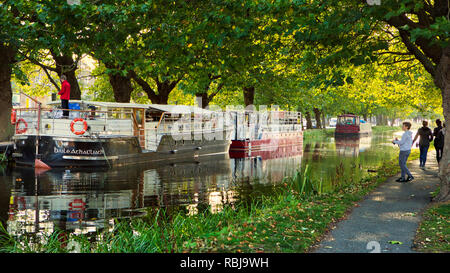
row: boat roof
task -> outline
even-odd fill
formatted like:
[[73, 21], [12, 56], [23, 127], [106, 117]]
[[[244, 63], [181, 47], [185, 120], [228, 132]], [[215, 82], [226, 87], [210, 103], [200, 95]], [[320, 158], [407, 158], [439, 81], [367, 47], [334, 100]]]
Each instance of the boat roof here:
[[357, 115], [353, 114], [343, 114], [341, 115], [337, 116], [339, 117], [359, 117]]
[[[148, 104], [128, 103], [110, 102], [94, 101], [74, 100], [70, 100], [69, 103], [78, 103], [86, 105], [91, 105], [110, 108], [128, 108], [149, 109], [161, 112], [167, 112], [181, 114], [186, 114], [196, 112], [206, 114], [210, 113], [214, 113], [214, 111], [209, 110], [194, 106], [186, 105], [176, 105], [154, 104]], [[48, 105], [60, 105], [60, 101], [53, 101], [46, 104]]]
[[215, 111], [213, 111], [195, 106], [185, 105], [174, 105], [154, 104], [149, 104], [147, 108], [163, 112], [178, 113], [184, 114], [185, 113], [193, 113], [193, 112], [206, 114], [211, 113], [215, 113]]

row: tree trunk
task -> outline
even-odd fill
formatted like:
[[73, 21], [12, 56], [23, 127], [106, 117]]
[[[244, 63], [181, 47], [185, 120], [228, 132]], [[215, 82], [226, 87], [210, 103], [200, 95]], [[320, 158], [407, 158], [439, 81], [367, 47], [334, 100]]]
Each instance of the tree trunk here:
[[306, 124], [306, 129], [312, 129], [312, 125], [311, 116], [309, 111], [308, 110], [305, 114]]
[[[133, 92], [133, 87], [131, 83], [131, 78], [129, 75], [125, 76], [118, 72], [116, 73], [110, 72], [112, 73], [108, 74], [109, 81], [113, 89], [114, 97], [116, 102], [123, 102], [127, 103], [130, 102], [131, 96], [132, 90]], [[118, 69], [116, 66], [108, 64], [105, 63], [105, 67], [109, 69]]]
[[377, 125], [379, 126], [384, 125], [384, 126], [387, 125], [387, 118], [383, 115], [381, 114], [376, 116]]
[[439, 165], [439, 177], [441, 181], [440, 186], [440, 193], [435, 197], [434, 201], [446, 201], [450, 200], [450, 128], [450, 60], [450, 46], [443, 50], [443, 54], [437, 67], [434, 80], [436, 85], [440, 88], [442, 93], [443, 111], [446, 127], [443, 154], [442, 158]]
[[321, 111], [317, 108], [313, 108], [313, 111], [315, 116], [316, 124], [316, 128], [318, 129], [322, 128], [321, 125]]
[[158, 92], [157, 97], [155, 100], [157, 104], [168, 104], [168, 98], [171, 91], [175, 88], [176, 84], [173, 82], [167, 80], [163, 82], [156, 81], [157, 83], [157, 88]]
[[9, 140], [13, 133], [13, 127], [10, 122], [10, 118], [12, 106], [12, 96], [11, 81], [12, 65], [14, 58], [15, 54], [15, 50], [11, 47], [0, 44], [0, 109], [2, 109], [0, 112], [0, 141], [4, 141]]
[[109, 81], [113, 89], [115, 101], [118, 102], [123, 102], [127, 103], [130, 102], [131, 96], [132, 90], [133, 92], [133, 87], [131, 83], [131, 79], [129, 77], [125, 77], [119, 74], [110, 74], [109, 77]]
[[221, 78], [221, 75], [214, 75], [208, 74], [209, 81], [205, 84], [204, 90], [199, 92], [195, 94], [196, 96], [196, 102], [200, 101], [202, 105], [198, 105], [204, 108], [206, 108], [212, 100], [220, 91], [223, 87], [225, 83], [221, 82], [217, 85], [216, 90], [208, 95], [212, 82]]
[[395, 117], [391, 119], [391, 124], [390, 125], [391, 127], [394, 126], [395, 121]]
[[210, 100], [207, 93], [198, 93], [196, 94], [196, 98], [197, 100], [195, 101], [200, 101], [201, 103], [202, 104], [198, 106], [201, 106], [201, 108], [205, 108], [209, 105], [210, 101]]
[[77, 66], [77, 62], [73, 60], [72, 56], [68, 56], [64, 55], [62, 56], [58, 56], [52, 53], [52, 55], [55, 61], [56, 65], [56, 72], [60, 78], [62, 74], [66, 75], [68, 81], [71, 87], [70, 94], [70, 99], [76, 99], [80, 100], [81, 98], [81, 91], [75, 73], [78, 67]]
[[220, 92], [224, 85], [224, 84], [225, 83], [221, 82], [217, 85], [216, 90], [212, 92], [208, 95], [208, 91], [210, 90], [211, 85], [213, 81], [218, 79], [222, 77], [220, 76], [221, 75], [217, 76], [208, 75], [210, 81], [206, 84], [203, 92], [195, 93], [197, 101], [201, 100], [201, 106], [202, 108], [206, 108], [216, 95]]
[[249, 86], [251, 87], [245, 87], [243, 88], [244, 102], [245, 106], [252, 105], [254, 104], [255, 88], [254, 86]]
[[65, 74], [67, 77], [67, 81], [69, 82], [71, 89], [70, 95], [70, 99], [81, 100], [81, 90], [79, 86], [78, 81], [75, 75], [75, 70], [73, 70], [65, 73]]

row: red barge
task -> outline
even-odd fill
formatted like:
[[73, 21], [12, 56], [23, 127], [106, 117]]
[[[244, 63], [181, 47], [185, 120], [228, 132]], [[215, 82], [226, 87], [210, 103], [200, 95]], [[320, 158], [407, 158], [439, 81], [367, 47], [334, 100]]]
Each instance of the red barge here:
[[371, 124], [364, 121], [361, 121], [359, 116], [352, 114], [339, 115], [336, 126], [335, 135], [339, 135], [343, 136], [350, 135], [348, 136], [355, 135], [367, 135], [371, 134], [372, 130], [372, 125]]

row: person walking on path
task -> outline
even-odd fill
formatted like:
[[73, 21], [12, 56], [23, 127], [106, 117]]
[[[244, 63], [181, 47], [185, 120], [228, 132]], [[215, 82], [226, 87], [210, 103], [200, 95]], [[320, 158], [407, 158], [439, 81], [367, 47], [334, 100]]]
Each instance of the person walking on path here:
[[418, 144], [420, 151], [420, 166], [421, 168], [425, 167], [425, 165], [427, 158], [427, 154], [429, 149], [430, 143], [433, 139], [433, 133], [429, 127], [428, 126], [428, 122], [424, 120], [422, 123], [423, 127], [419, 128], [415, 137], [413, 141], [413, 144], [416, 140], [420, 136], [419, 144]]
[[442, 126], [442, 123], [440, 119], [437, 119], [436, 122], [437, 127], [433, 129], [434, 142], [434, 146], [436, 150], [436, 158], [438, 163], [439, 163], [442, 157], [443, 150], [444, 144], [444, 130]]
[[[60, 95], [62, 109], [69, 109], [70, 89], [71, 88], [69, 83], [65, 75], [61, 75], [60, 79], [61, 83], [61, 89], [58, 93], [58, 95]], [[67, 110], [63, 110], [63, 116], [64, 118], [68, 118], [69, 116], [69, 111]]]
[[[412, 133], [410, 130], [411, 126], [411, 122], [403, 122], [402, 130], [404, 131], [401, 140], [397, 140], [399, 139], [397, 138], [391, 142], [394, 144], [398, 144], [400, 148], [399, 159], [399, 163], [401, 170], [401, 177], [395, 181], [402, 183], [412, 181], [414, 178], [407, 167], [406, 163], [409, 156], [411, 152], [412, 140]], [[408, 177], [406, 179], [404, 178], [407, 173]]]

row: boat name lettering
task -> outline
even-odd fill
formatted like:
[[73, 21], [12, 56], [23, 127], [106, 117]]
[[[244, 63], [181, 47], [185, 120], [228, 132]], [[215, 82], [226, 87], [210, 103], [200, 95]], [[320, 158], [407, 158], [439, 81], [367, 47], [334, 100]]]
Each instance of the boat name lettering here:
[[103, 151], [101, 150], [91, 150], [93, 149], [86, 150], [70, 148], [60, 148], [54, 147], [54, 153], [72, 154], [79, 155], [103, 155]]

